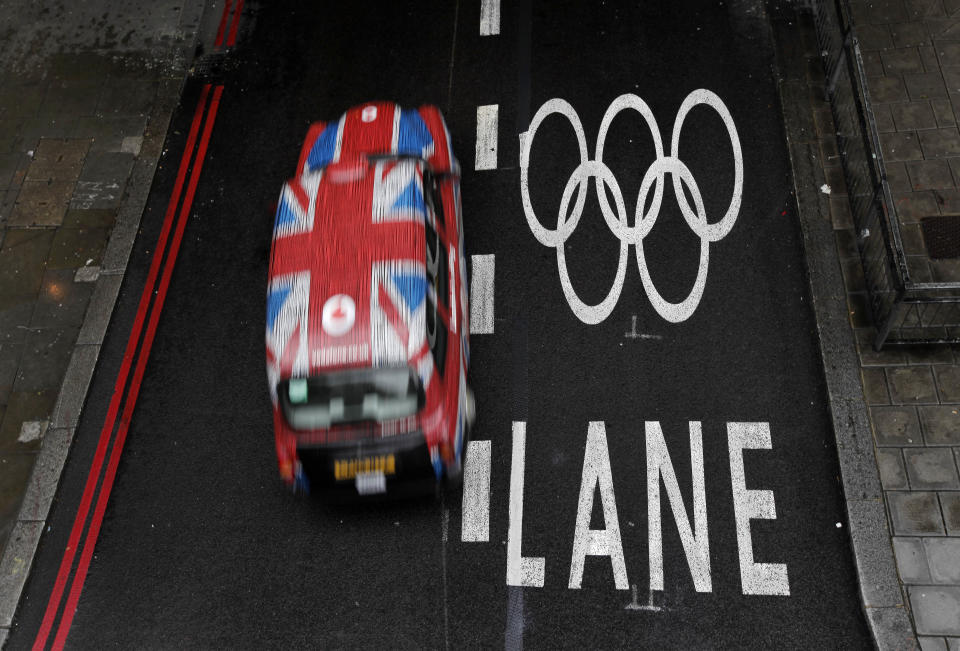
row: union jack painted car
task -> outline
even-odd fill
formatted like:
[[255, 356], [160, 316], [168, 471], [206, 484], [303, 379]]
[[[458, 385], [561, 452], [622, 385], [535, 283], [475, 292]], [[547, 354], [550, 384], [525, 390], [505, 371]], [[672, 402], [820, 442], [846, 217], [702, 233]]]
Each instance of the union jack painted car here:
[[296, 491], [368, 495], [461, 478], [465, 441], [474, 418], [474, 399], [467, 383], [469, 359], [469, 326], [458, 164], [451, 149], [449, 133], [439, 110], [431, 105], [409, 110], [385, 101], [353, 107], [335, 121], [313, 123], [300, 153], [296, 176], [282, 188], [275, 217], [267, 293], [266, 367], [273, 408], [277, 459], [281, 478]]

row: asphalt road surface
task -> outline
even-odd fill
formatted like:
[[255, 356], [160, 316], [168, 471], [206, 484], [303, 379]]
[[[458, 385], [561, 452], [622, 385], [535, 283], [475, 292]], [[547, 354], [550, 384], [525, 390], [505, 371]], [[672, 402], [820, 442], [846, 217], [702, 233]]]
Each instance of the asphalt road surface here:
[[[48, 645], [58, 638], [73, 648], [474, 647], [864, 647], [870, 644], [858, 600], [778, 101], [772, 71], [772, 47], [761, 7], [753, 2], [614, 3], [513, 2], [485, 15], [478, 1], [426, 3], [247, 3], [236, 44], [188, 83], [174, 123], [51, 517], [9, 639], [10, 649], [28, 648], [37, 639], [66, 553], [68, 582], [48, 615]], [[265, 288], [273, 209], [282, 182], [293, 173], [307, 125], [374, 98], [439, 105], [446, 115], [461, 164], [467, 254], [495, 256], [493, 333], [472, 336], [471, 380], [479, 402], [476, 440], [489, 441], [489, 522], [483, 527], [484, 500], [465, 516], [460, 492], [382, 505], [333, 506], [287, 493], [277, 477], [264, 359]], [[189, 134], [202, 98], [212, 130], [168, 290], [85, 581], [72, 581], [83, 554], [67, 543], [93, 462], [183, 153], [204, 138]], [[663, 145], [658, 166], [653, 128], [629, 106], [611, 121], [601, 159], [621, 192], [629, 227], [645, 174], [687, 179], [683, 200], [695, 210], [699, 193], [708, 222], [730, 227], [705, 228], [692, 212], [685, 220], [674, 184], [666, 182], [658, 212], [648, 206], [641, 266], [633, 239], [618, 278], [621, 242], [603, 216], [594, 180], [584, 181], [582, 216], [575, 228], [563, 218], [569, 284], [585, 305], [597, 305], [621, 282], [607, 309], [573, 308], [562, 287], [556, 249], [539, 241], [521, 201], [521, 135], [548, 100], [563, 99], [580, 124], [588, 156], [580, 158], [577, 129], [561, 114], [546, 115], [528, 144], [530, 209], [546, 230], [556, 229], [564, 189], [582, 161], [595, 160], [604, 113], [625, 93], [646, 104]], [[478, 107], [497, 105], [495, 165], [486, 146], [477, 171]], [[700, 88], [711, 102], [690, 107], [674, 147], [675, 121], [687, 96]], [[71, 624], [61, 625], [70, 591], [77, 608]], [[675, 308], [700, 281], [703, 298]], [[605, 173], [599, 164], [579, 168], [584, 177]], [[212, 95], [222, 92], [214, 122], [210, 120]], [[659, 311], [647, 284], [663, 296]]]

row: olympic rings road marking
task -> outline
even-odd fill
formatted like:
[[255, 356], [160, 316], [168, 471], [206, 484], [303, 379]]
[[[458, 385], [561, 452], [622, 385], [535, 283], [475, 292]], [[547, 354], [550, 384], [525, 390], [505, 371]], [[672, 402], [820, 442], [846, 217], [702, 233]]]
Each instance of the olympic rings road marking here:
[[[618, 301], [625, 278], [629, 245], [635, 244], [637, 262], [644, 288], [655, 310], [666, 320], [673, 323], [685, 321], [693, 314], [703, 294], [707, 275], [710, 243], [723, 239], [731, 230], [738, 216], [742, 198], [743, 166], [741, 146], [732, 116], [720, 98], [710, 90], [698, 89], [690, 93], [680, 106], [673, 125], [670, 155], [664, 155], [663, 144], [656, 120], [647, 104], [635, 94], [624, 94], [614, 100], [604, 114], [598, 136], [595, 159], [590, 161], [584, 131], [578, 115], [569, 103], [559, 98], [549, 100], [540, 107], [526, 132], [520, 134], [520, 166], [522, 203], [527, 222], [535, 238], [542, 244], [556, 249], [561, 286], [572, 311], [583, 323], [596, 324], [606, 319]], [[722, 220], [712, 224], [708, 222], [699, 188], [690, 170], [679, 158], [679, 137], [689, 110], [700, 104], [713, 108], [721, 117], [730, 137], [734, 161], [734, 185], [731, 201]], [[659, 217], [666, 174], [672, 177], [675, 194], [685, 221], [701, 241], [698, 273], [693, 288], [682, 302], [672, 303], [664, 299], [654, 285], [645, 261], [643, 242]], [[594, 178], [602, 214], [608, 227], [620, 241], [619, 260], [615, 279], [606, 297], [596, 305], [585, 305], [572, 287], [565, 260], [564, 245], [577, 226], [583, 212], [589, 178]], [[555, 113], [565, 116], [575, 131], [580, 154], [580, 163], [570, 177], [563, 191], [556, 229], [545, 228], [535, 214], [529, 197], [528, 174], [530, 151], [537, 130], [544, 119]], [[636, 111], [645, 120], [652, 137], [657, 157], [643, 177], [636, 204], [634, 226], [630, 226], [621, 190], [612, 172], [603, 162], [604, 145], [611, 122], [620, 112], [629, 109]], [[615, 212], [610, 206], [604, 186], [610, 189], [615, 202]], [[644, 214], [643, 209], [652, 188], [653, 196], [649, 210]], [[575, 189], [578, 193], [571, 213], [566, 215]], [[693, 199], [694, 207], [690, 206], [683, 190], [684, 185]]]

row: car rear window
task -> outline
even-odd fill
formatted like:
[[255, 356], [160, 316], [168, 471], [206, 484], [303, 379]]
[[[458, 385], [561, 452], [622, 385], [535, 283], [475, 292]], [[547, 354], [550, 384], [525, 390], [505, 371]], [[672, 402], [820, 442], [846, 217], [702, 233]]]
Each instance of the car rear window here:
[[339, 424], [395, 420], [415, 415], [425, 400], [420, 380], [414, 369], [407, 366], [353, 369], [321, 374], [307, 378], [293, 378], [279, 382], [277, 392], [285, 419], [292, 428], [299, 430], [324, 429]]

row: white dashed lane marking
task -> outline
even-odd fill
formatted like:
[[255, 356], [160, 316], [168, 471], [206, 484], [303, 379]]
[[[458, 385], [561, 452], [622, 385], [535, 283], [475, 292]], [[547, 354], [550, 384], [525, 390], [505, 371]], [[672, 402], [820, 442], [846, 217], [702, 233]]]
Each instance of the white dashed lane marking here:
[[480, 32], [480, 36], [499, 35], [500, 31], [500, 0], [481, 0]]
[[472, 274], [470, 292], [470, 334], [494, 334], [494, 290], [495, 256], [490, 253], [485, 255], [471, 255]]
[[475, 170], [491, 170], [497, 168], [497, 154], [498, 104], [481, 106], [477, 107], [477, 126], [475, 160]]
[[461, 539], [464, 542], [489, 542], [490, 477], [491, 461], [491, 440], [477, 440], [468, 442], [464, 471], [463, 498], [463, 509]]

